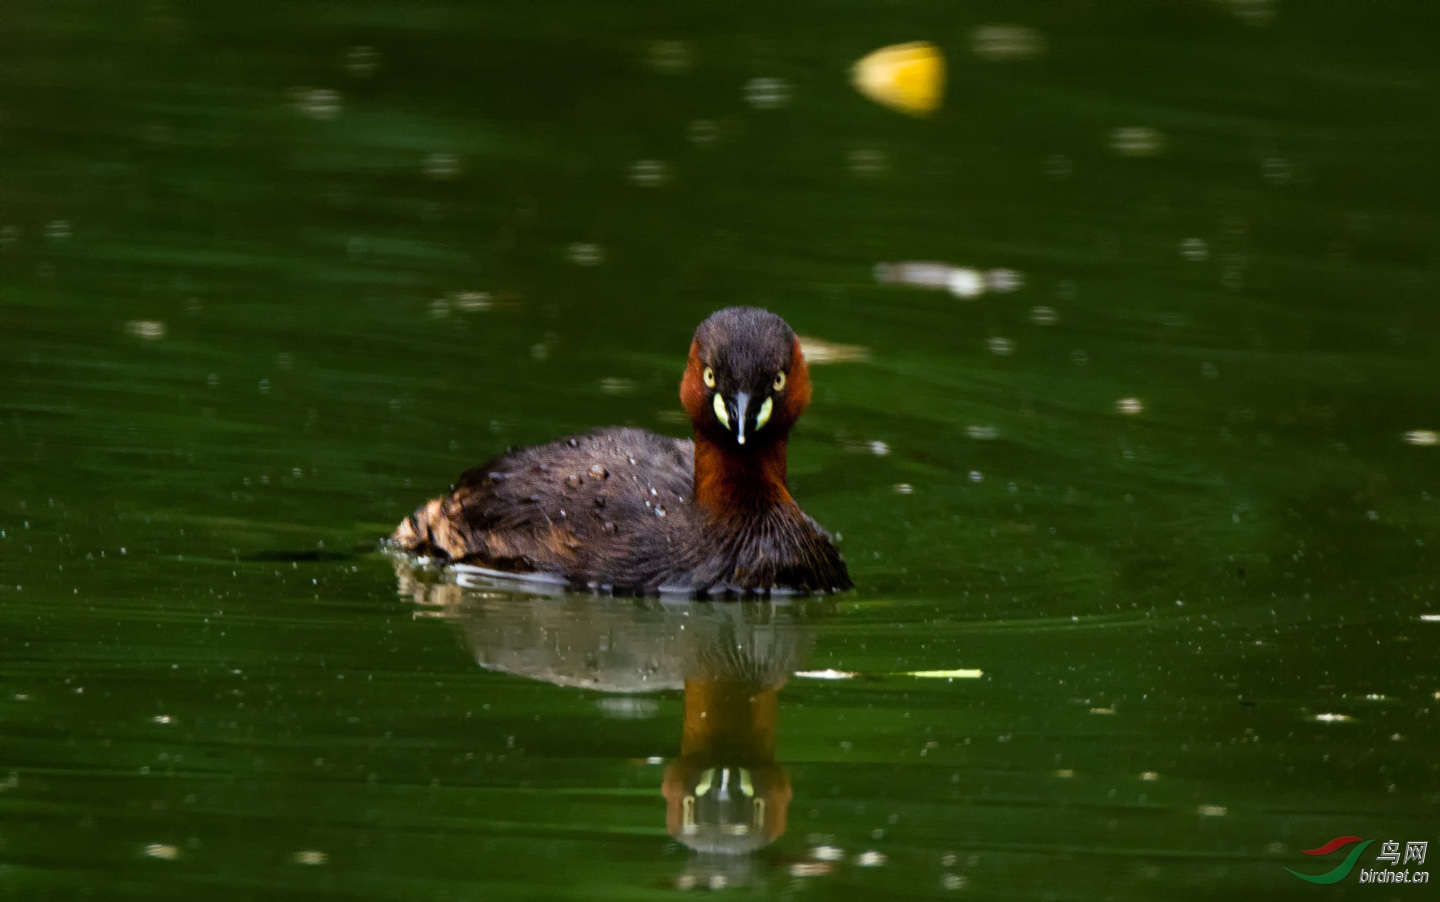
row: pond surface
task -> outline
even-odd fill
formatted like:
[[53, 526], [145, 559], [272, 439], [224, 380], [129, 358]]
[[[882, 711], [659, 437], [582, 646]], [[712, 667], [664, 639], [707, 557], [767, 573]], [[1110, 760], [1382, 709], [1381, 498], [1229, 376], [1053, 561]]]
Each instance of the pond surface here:
[[[23, 899], [641, 899], [712, 890], [769, 898], [1415, 898], [1425, 890], [1302, 883], [1345, 857], [1301, 855], [1341, 836], [1401, 844], [1438, 841], [1440, 438], [1436, 8], [1422, 4], [1207, 3], [658, 5], [654, 4], [19, 2], [8, 5], [0, 50], [0, 897]], [[767, 305], [811, 340], [815, 401], [791, 440], [791, 490], [839, 539], [858, 589], [834, 599], [739, 605], [525, 595], [389, 559], [377, 543], [414, 507], [502, 448], [618, 423], [684, 435], [676, 388], [692, 330], [714, 308]], [[869, 102], [849, 85], [849, 65], [878, 46], [921, 38], [938, 45], [949, 69], [943, 107], [913, 118]]]

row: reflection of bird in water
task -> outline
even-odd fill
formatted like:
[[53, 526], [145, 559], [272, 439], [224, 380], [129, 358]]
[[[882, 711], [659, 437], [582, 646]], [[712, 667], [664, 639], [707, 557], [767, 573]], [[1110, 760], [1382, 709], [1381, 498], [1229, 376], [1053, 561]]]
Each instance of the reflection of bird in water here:
[[680, 752], [666, 767], [662, 788], [667, 806], [667, 829], [677, 840], [702, 854], [699, 869], [724, 875], [733, 885], [747, 866], [737, 860], [784, 833], [791, 788], [786, 768], [774, 759], [779, 691], [813, 645], [813, 625], [832, 605], [821, 599], [794, 599], [787, 602], [709, 602], [595, 598], [588, 596], [527, 597], [496, 590], [488, 577], [475, 578], [473, 572], [412, 569], [404, 560], [396, 560], [401, 591], [430, 613], [457, 623], [480, 666], [558, 685], [626, 695], [684, 689], [684, 714]]
[[635, 429], [612, 428], [502, 455], [462, 475], [451, 494], [426, 503], [397, 528], [390, 541], [399, 550], [513, 574], [543, 575], [574, 588], [624, 593], [766, 594], [772, 591], [826, 592], [851, 587], [846, 566], [826, 533], [800, 509], [786, 488], [786, 450], [790, 430], [810, 401], [811, 387], [805, 358], [795, 334], [779, 316], [754, 308], [726, 308], [707, 318], [696, 331], [681, 386], [681, 399], [694, 427], [693, 443]]

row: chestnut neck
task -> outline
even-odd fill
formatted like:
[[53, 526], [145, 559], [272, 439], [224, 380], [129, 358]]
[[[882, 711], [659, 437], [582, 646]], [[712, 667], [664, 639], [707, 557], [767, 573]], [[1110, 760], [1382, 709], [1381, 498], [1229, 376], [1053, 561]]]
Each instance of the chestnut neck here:
[[766, 686], [742, 681], [693, 679], [684, 682], [684, 718], [680, 756], [714, 760], [730, 760], [747, 763], [774, 761], [779, 685]]
[[764, 444], [745, 452], [720, 445], [697, 429], [694, 436], [695, 453], [694, 494], [696, 503], [715, 513], [723, 515], [752, 513], [793, 501], [786, 485], [786, 453], [787, 435], [776, 436]]

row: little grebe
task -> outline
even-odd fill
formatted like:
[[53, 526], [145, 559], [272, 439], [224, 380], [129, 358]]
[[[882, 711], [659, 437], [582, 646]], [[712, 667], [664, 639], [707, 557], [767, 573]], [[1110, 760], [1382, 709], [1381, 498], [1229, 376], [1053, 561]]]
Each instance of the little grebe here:
[[790, 430], [810, 400], [808, 368], [793, 330], [778, 316], [757, 308], [734, 307], [714, 313], [697, 328], [679, 394], [695, 430], [693, 443], [632, 428], [608, 428], [499, 456], [463, 474], [449, 495], [429, 501], [398, 526], [390, 541], [399, 550], [518, 575], [537, 574], [561, 577], [573, 587], [615, 592], [761, 595], [773, 591], [824, 592], [851, 588], [847, 568], [827, 533], [801, 510], [786, 488], [786, 446]]

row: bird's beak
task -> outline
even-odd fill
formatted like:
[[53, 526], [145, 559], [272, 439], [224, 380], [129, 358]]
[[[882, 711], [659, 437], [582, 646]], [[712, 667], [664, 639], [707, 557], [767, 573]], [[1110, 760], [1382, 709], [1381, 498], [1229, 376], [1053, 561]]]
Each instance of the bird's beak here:
[[749, 401], [748, 393], [740, 392], [735, 395], [735, 412], [737, 444], [745, 445], [745, 428], [747, 409]]

